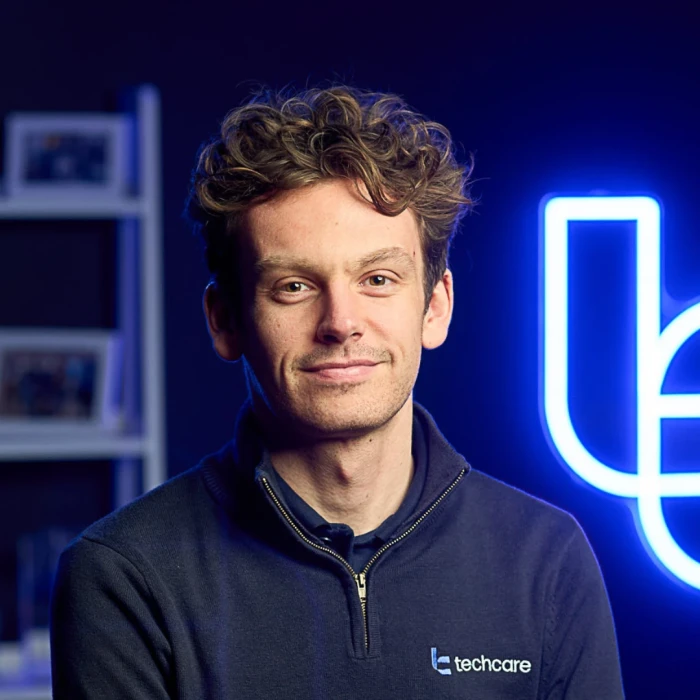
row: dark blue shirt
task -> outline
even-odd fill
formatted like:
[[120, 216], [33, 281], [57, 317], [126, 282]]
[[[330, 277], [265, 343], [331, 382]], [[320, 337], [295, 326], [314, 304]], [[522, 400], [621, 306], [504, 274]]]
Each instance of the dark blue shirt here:
[[414, 419], [412, 437], [412, 453], [414, 465], [414, 473], [406, 496], [396, 512], [388, 517], [373, 531], [357, 536], [347, 524], [339, 523], [329, 523], [300, 497], [284, 480], [275, 469], [274, 474], [275, 486], [281, 495], [291, 513], [299, 523], [321, 543], [332, 548], [349, 563], [356, 572], [360, 572], [366, 565], [374, 554], [383, 544], [399, 534], [398, 527], [413, 514], [419, 502], [424, 486], [427, 468], [425, 437], [419, 422]]

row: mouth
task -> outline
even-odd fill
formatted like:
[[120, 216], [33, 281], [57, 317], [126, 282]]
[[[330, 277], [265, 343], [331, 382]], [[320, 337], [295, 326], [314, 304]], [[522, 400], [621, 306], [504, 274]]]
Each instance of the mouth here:
[[304, 371], [316, 379], [323, 381], [360, 381], [369, 377], [375, 371], [375, 367], [380, 363], [370, 360], [357, 360], [348, 362], [334, 362], [320, 363], [311, 367], [303, 369]]

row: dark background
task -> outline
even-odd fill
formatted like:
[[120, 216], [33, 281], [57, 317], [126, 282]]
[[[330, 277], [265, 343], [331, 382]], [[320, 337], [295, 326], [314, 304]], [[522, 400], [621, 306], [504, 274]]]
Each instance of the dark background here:
[[[621, 3], [545, 5], [476, 3], [414, 5], [191, 2], [52, 3], [28, 0], [4, 4], [0, 15], [0, 116], [14, 110], [113, 110], [122, 88], [151, 81], [161, 92], [163, 136], [165, 306], [168, 454], [170, 475], [182, 472], [228, 439], [244, 390], [239, 368], [219, 362], [210, 349], [201, 312], [201, 294], [207, 278], [195, 243], [180, 217], [196, 147], [257, 82], [276, 87], [335, 79], [403, 95], [413, 106], [447, 125], [464, 150], [475, 154], [479, 208], [465, 223], [452, 251], [457, 303], [451, 336], [444, 347], [426, 355], [415, 395], [431, 411], [448, 438], [477, 468], [574, 513], [588, 535], [602, 566], [617, 626], [624, 679], [629, 698], [697, 698], [700, 655], [700, 594], [664, 573], [649, 556], [636, 529], [633, 503], [601, 493], [581, 482], [553, 456], [542, 428], [538, 403], [538, 202], [548, 192], [653, 192], [665, 205], [665, 270], [669, 294], [682, 301], [700, 295], [700, 232], [696, 219], [700, 165], [700, 42], [691, 5]], [[572, 333], [572, 414], [582, 439], [595, 455], [620, 469], [634, 470], [634, 380], [632, 243], [629, 226], [581, 228], [572, 245], [572, 311], [580, 321]], [[51, 230], [9, 223], [0, 234], [0, 325], [111, 325], [114, 320], [110, 255], [114, 241], [109, 225], [97, 225], [92, 236], [80, 226]], [[109, 464], [0, 464], [0, 605], [5, 607], [4, 637], [12, 634], [13, 540], [20, 532], [54, 523], [83, 526], [109, 509]], [[696, 498], [666, 503], [670, 526], [690, 555], [700, 559], [700, 501]], [[698, 420], [664, 427], [669, 463], [698, 464]], [[695, 336], [671, 368], [678, 390], [700, 391], [700, 344]]]

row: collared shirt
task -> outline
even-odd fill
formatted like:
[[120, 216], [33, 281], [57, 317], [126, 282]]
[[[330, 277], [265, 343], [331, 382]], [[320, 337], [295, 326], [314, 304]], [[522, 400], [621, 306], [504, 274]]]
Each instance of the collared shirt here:
[[388, 517], [375, 530], [356, 537], [351, 527], [343, 523], [330, 523], [300, 497], [275, 470], [274, 475], [277, 487], [292, 514], [306, 530], [317, 538], [319, 542], [330, 547], [346, 560], [356, 572], [360, 572], [379, 548], [398, 533], [398, 527], [413, 514], [421, 497], [427, 472], [427, 452], [424, 435], [419, 422], [414, 418], [412, 436], [412, 453], [414, 465], [414, 473], [406, 495], [396, 512]]

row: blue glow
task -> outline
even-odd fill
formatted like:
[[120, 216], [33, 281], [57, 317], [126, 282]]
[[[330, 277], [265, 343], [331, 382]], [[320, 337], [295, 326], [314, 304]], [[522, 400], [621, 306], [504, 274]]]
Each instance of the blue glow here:
[[[661, 473], [661, 420], [673, 418], [700, 418], [700, 394], [662, 394], [662, 388], [670, 364], [683, 345], [700, 329], [700, 303], [688, 308], [661, 331], [661, 218], [659, 202], [647, 196], [585, 196], [581, 197], [555, 197], [543, 200], [543, 396], [545, 420], [556, 450], [575, 473], [592, 485], [611, 494], [637, 499], [641, 526], [649, 545], [662, 565], [687, 584], [700, 589], [700, 563], [688, 555], [676, 542], [667, 525], [662, 508], [662, 497], [700, 497], [700, 471], [688, 473]], [[572, 423], [568, 398], [568, 342], [569, 328], [568, 309], [569, 221], [636, 221], [637, 431], [638, 463], [636, 473], [622, 472], [597, 460], [581, 442]]]

